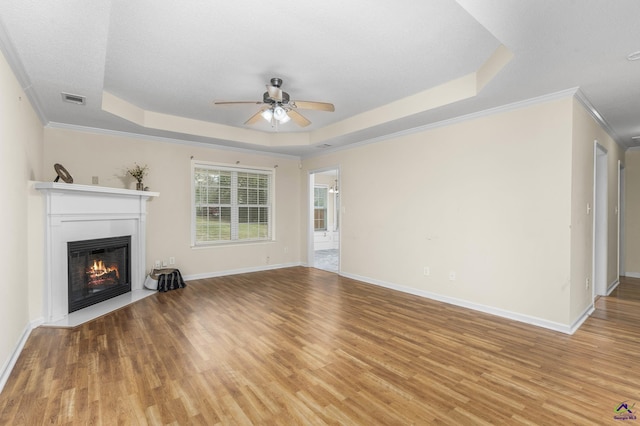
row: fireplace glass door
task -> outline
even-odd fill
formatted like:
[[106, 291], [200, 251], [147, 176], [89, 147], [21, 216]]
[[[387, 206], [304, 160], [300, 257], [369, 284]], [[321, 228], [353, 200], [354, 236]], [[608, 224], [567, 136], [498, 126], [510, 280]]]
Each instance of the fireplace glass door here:
[[122, 294], [131, 291], [131, 236], [118, 237], [68, 242], [68, 285], [69, 313]]

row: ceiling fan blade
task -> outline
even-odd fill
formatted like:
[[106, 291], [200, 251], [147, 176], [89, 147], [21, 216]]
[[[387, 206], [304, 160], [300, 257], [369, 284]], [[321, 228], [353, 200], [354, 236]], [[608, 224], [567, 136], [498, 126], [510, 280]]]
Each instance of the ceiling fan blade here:
[[278, 102], [282, 102], [282, 91], [283, 90], [278, 87], [267, 85], [267, 90], [270, 98]]
[[261, 104], [264, 102], [260, 101], [215, 101], [214, 104], [217, 105], [240, 104]]
[[261, 114], [263, 113], [264, 109], [264, 108], [262, 109], [252, 116], [243, 124], [247, 125], [251, 125], [254, 124], [259, 121], [263, 118]]
[[335, 111], [334, 105], [330, 103], [321, 102], [307, 101], [293, 101], [293, 103], [296, 108], [314, 110], [328, 111], [331, 112]]
[[297, 124], [302, 127], [305, 127], [312, 123], [306, 118], [296, 111], [294, 110], [290, 110], [286, 112], [292, 120]]

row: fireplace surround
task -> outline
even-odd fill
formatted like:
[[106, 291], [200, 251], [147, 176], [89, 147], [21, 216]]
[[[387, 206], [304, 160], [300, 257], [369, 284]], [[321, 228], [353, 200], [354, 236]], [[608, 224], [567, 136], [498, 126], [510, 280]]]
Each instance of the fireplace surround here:
[[[75, 315], [87, 309], [80, 308], [70, 315], [69, 296], [69, 262], [68, 243], [89, 240], [96, 240], [127, 236], [130, 240], [129, 268], [131, 293], [151, 293], [143, 289], [145, 271], [147, 202], [160, 194], [156, 192], [142, 191], [95, 186], [50, 182], [52, 183], [37, 183], [33, 186], [45, 195], [45, 257], [43, 303], [43, 321], [45, 325], [61, 325], [71, 315]], [[89, 309], [108, 303], [108, 301], [92, 305]]]

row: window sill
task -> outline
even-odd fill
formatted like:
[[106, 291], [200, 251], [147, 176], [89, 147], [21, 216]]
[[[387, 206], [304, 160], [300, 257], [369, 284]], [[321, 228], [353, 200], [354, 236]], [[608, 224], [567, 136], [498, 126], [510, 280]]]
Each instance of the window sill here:
[[271, 244], [276, 242], [275, 238], [270, 240], [263, 240], [241, 241], [236, 241], [215, 243], [196, 245], [191, 245], [191, 249], [196, 250], [204, 249], [221, 248], [239, 246], [260, 245]]

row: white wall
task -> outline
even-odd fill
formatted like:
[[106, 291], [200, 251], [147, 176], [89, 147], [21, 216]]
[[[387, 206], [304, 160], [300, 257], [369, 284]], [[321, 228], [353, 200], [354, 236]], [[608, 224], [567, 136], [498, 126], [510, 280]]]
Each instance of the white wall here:
[[[542, 321], [552, 325], [570, 325], [570, 250], [572, 131], [573, 99], [568, 98], [477, 119], [304, 160], [303, 169], [310, 170], [338, 164], [341, 170], [341, 270], [343, 274], [421, 294], [425, 294]], [[425, 265], [430, 268], [430, 276], [423, 275]], [[451, 271], [456, 273], [455, 282], [448, 279]], [[308, 197], [304, 185], [302, 198]]]
[[[214, 149], [207, 147], [148, 140], [138, 138], [89, 133], [65, 129], [45, 128], [44, 168], [46, 181], [54, 178], [53, 164], [62, 163], [73, 177], [75, 183], [91, 185], [93, 176], [98, 176], [100, 186], [135, 189], [135, 182], [126, 176], [126, 169], [135, 163], [148, 165], [150, 171], [143, 183], [153, 191], [159, 192], [161, 196], [149, 202], [147, 224], [147, 254], [146, 265], [150, 270], [155, 260], [166, 260], [170, 257], [175, 257], [177, 266], [186, 277], [209, 276], [225, 273], [300, 263], [300, 216], [299, 205], [301, 172], [298, 158], [256, 154], [248, 152]], [[276, 241], [259, 243], [195, 249], [190, 246], [191, 184], [191, 157], [196, 160], [222, 163], [242, 166], [277, 167], [275, 171], [276, 181]]]
[[4, 56], [0, 54], [0, 199], [2, 204], [0, 210], [0, 259], [2, 259], [3, 282], [0, 298], [0, 389], [4, 385], [15, 354], [15, 350], [26, 337], [30, 329], [29, 280], [35, 278], [30, 274], [29, 241], [29, 181], [41, 178], [43, 135], [42, 125], [17, 81]]

